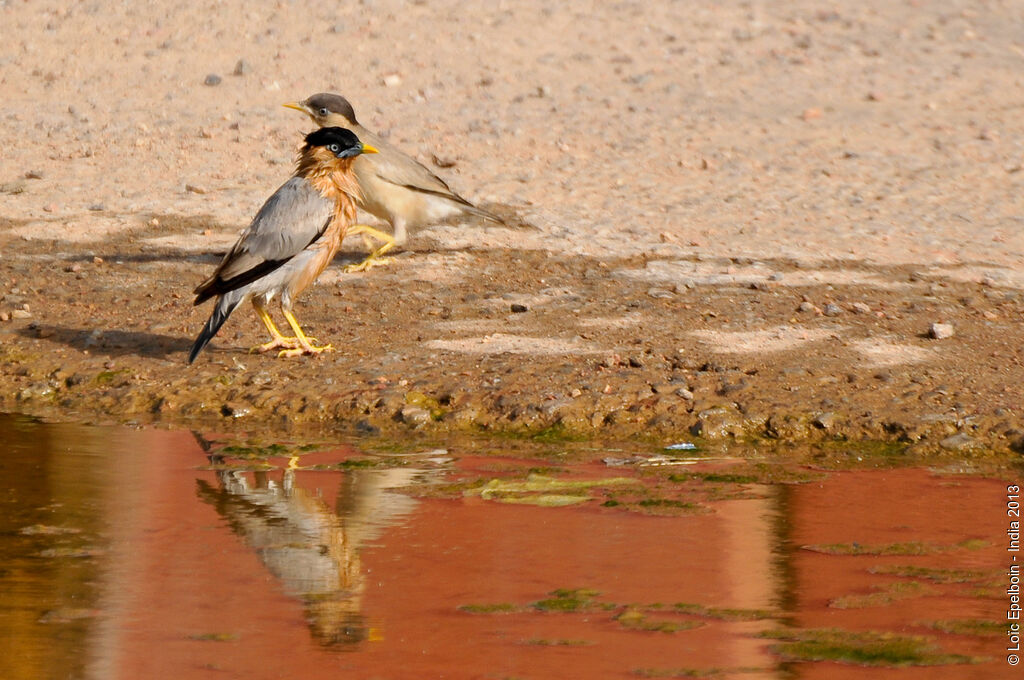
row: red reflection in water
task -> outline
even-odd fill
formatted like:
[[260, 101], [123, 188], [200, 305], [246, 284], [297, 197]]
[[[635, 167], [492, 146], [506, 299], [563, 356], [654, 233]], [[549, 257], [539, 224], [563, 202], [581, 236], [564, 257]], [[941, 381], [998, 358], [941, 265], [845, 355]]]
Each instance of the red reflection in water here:
[[[368, 639], [344, 654], [316, 643], [305, 620], [311, 613], [286, 588], [209, 503], [197, 502], [195, 464], [203, 458], [188, 436], [159, 434], [154, 441], [165, 454], [152, 456], [144, 481], [146, 504], [139, 508], [114, 580], [118, 591], [111, 614], [118, 621], [104, 647], [111, 653], [100, 662], [120, 677], [183, 678], [208, 676], [334, 678], [343, 670], [355, 677], [534, 677], [632, 677], [637, 668], [772, 667], [762, 641], [742, 635], [764, 624], [713, 622], [695, 630], [673, 633], [624, 630], [608, 612], [475, 615], [457, 610], [460, 605], [505, 602], [527, 604], [558, 588], [590, 588], [601, 592], [601, 600], [616, 603], [694, 602], [733, 607], [767, 608], [773, 591], [769, 566], [766, 500], [731, 501], [710, 515], [674, 518], [647, 517], [591, 506], [552, 509], [498, 504], [478, 499], [422, 501], [400, 524], [385, 530], [372, 545], [356, 546], [364, 580], [351, 597], [357, 601]], [[324, 499], [336, 499], [341, 473], [298, 471], [294, 485]], [[536, 645], [537, 640], [585, 640], [586, 646]], [[218, 484], [216, 472], [200, 472], [197, 476], [210, 487]], [[603, 468], [580, 471], [607, 474]]]
[[[84, 659], [85, 676], [111, 678], [531, 678], [628, 678], [641, 668], [663, 673], [718, 669], [753, 678], [990, 678], [1004, 672], [1003, 637], [944, 634], [927, 623], [952, 619], [1002, 619], [1005, 603], [999, 589], [976, 593], [978, 583], [907, 577], [883, 571], [907, 566], [999, 575], [1006, 567], [1004, 485], [993, 480], [937, 477], [924, 470], [834, 473], [823, 481], [784, 487], [754, 487], [762, 497], [711, 502], [712, 513], [671, 517], [646, 516], [590, 503], [557, 509], [507, 504], [476, 498], [418, 500], [391, 490], [442, 473], [416, 464], [390, 469], [239, 473], [197, 470], [207, 458], [190, 433], [40, 426], [29, 438], [48, 435], [30, 476], [6, 475], [38, 485], [46, 492], [24, 493], [23, 525], [60, 507], [64, 524], [104, 535], [102, 549], [77, 560], [74, 574], [93, 573], [84, 601], [67, 588], [68, 607], [85, 607], [88, 619], [35, 623], [23, 600], [66, 581], [66, 563], [54, 557], [37, 577], [21, 565], [39, 557], [11, 555], [24, 582], [17, 610], [0, 602], [0, 622], [16, 620], [0, 649], [32, 648], [33, 660], [9, 665], [8, 676], [20, 679], [64, 674], [70, 652]], [[810, 629], [876, 630], [930, 636], [947, 652], [992, 658], [988, 663], [901, 669], [869, 668], [828, 663], [799, 663], [785, 669], [757, 632], [787, 623]], [[728, 621], [673, 612], [671, 605], [682, 602], [721, 608], [786, 609], [784, 621]], [[803, 550], [799, 546], [855, 543], [866, 547], [919, 542], [935, 549], [927, 555], [839, 555]], [[597, 590], [592, 607], [571, 613], [537, 611], [529, 606], [556, 589]], [[672, 632], [632, 629], [614, 618], [629, 605], [642, 605], [650, 620], [697, 623], [700, 627]], [[530, 464], [491, 457], [464, 457], [454, 465], [469, 476]], [[924, 588], [889, 602], [869, 599], [892, 584], [925, 580]], [[600, 478], [614, 474], [603, 465], [572, 465], [569, 478]], [[344, 460], [355, 452], [345, 449], [303, 457], [304, 465]], [[512, 613], [468, 613], [461, 605], [511, 605]], [[46, 663], [38, 641], [48, 634], [58, 641]]]
[[[826, 481], [794, 487], [788, 510], [792, 525], [791, 540], [795, 546], [859, 543], [862, 547], [920, 543], [930, 546], [932, 555], [831, 555], [799, 549], [793, 553], [796, 624], [808, 628], [837, 628], [854, 631], [893, 631], [901, 634], [936, 636], [945, 652], [992, 659], [989, 663], [934, 666], [913, 669], [866, 669], [830, 663], [800, 665], [800, 678], [952, 678], [961, 679], [1010, 677], [1005, 661], [1005, 636], [984, 637], [941, 635], [927, 623], [955, 619], [973, 619], [994, 622], [1005, 621], [1006, 597], [999, 585], [1010, 562], [1006, 547], [1005, 484], [996, 480], [934, 475], [923, 469], [836, 473]], [[863, 599], [909, 582], [917, 583], [906, 597]], [[909, 568], [929, 570], [933, 577], [902, 577], [883, 572]], [[943, 583], [971, 577], [978, 574], [978, 580], [997, 582], [979, 597], [977, 581]], [[836, 607], [843, 597], [854, 598], [850, 608]], [[948, 573], [954, 569], [964, 576]]]

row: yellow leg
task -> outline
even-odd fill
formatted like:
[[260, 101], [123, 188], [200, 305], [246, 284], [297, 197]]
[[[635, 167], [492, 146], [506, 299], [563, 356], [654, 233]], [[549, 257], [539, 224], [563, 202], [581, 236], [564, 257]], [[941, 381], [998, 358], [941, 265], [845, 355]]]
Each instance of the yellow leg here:
[[373, 248], [367, 237], [371, 237], [384, 244], [375, 250], [360, 263], [346, 266], [343, 270], [350, 273], [365, 271], [371, 267], [385, 264], [391, 261], [390, 258], [381, 258], [381, 256], [395, 246], [395, 239], [390, 235], [384, 232], [366, 225], [359, 224], [351, 227], [346, 231], [346, 235], [362, 234], [368, 248]]
[[274, 323], [266, 308], [254, 301], [253, 304], [257, 314], [267, 329], [270, 333], [272, 337], [272, 341], [251, 348], [249, 353], [261, 353], [282, 348], [293, 349], [299, 346], [297, 338], [283, 336]]
[[333, 351], [333, 347], [330, 344], [317, 347], [310, 342], [316, 338], [310, 338], [304, 334], [295, 317], [290, 311], [282, 310], [285, 317], [295, 334], [298, 347], [285, 349], [278, 353], [278, 357], [285, 357], [298, 356], [304, 354], [318, 354], [325, 351]]

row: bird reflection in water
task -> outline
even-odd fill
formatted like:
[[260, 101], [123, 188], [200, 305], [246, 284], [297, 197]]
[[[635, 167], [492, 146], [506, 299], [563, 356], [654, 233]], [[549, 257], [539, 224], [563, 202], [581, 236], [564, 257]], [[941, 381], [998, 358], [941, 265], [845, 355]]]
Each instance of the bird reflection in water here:
[[[222, 470], [217, 471], [218, 487], [204, 480], [197, 480], [199, 498], [213, 507], [245, 544], [255, 550], [263, 564], [282, 583], [286, 593], [303, 601], [307, 621], [315, 640], [323, 646], [349, 648], [375, 636], [360, 610], [367, 577], [361, 568], [360, 549], [379, 535], [382, 529], [414, 510], [417, 500], [390, 490], [410, 485], [422, 478], [426, 471], [407, 467], [398, 468], [345, 470], [328, 473], [341, 475], [335, 509], [331, 509], [315, 487], [304, 488], [298, 481], [306, 475], [290, 466], [281, 472]], [[209, 454], [212, 465], [222, 463], [219, 455]], [[200, 442], [208, 450], [210, 442]]]

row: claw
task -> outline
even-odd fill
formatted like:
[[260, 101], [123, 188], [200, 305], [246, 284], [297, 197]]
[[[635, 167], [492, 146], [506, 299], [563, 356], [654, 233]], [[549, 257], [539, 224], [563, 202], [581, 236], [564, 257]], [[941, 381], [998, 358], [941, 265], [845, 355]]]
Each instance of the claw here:
[[315, 346], [310, 344], [305, 346], [283, 350], [278, 353], [278, 358], [292, 357], [306, 355], [317, 355], [324, 352], [335, 351], [332, 345]]
[[376, 257], [372, 254], [361, 262], [356, 264], [347, 265], [342, 269], [346, 273], [354, 273], [363, 272], [373, 267], [384, 265], [391, 263], [394, 258], [390, 258]]
[[249, 353], [263, 353], [277, 349], [293, 349], [300, 346], [297, 338], [281, 336], [263, 344], [255, 346], [250, 348]]

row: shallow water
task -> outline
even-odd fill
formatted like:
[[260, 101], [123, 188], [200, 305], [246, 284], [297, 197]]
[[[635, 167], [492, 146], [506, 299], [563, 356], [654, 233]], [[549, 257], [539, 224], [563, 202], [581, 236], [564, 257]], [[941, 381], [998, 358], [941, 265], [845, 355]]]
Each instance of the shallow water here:
[[178, 431], [45, 424], [14, 416], [0, 416], [0, 648], [7, 678], [623, 678], [650, 677], [776, 678], [975, 678], [1006, 677], [1006, 481], [913, 469], [830, 472], [760, 465], [736, 459], [679, 460], [613, 455], [526, 458], [503, 455], [500, 441], [489, 451], [432, 450], [402, 454], [365, 454], [345, 444], [311, 451], [295, 445], [246, 446]]

